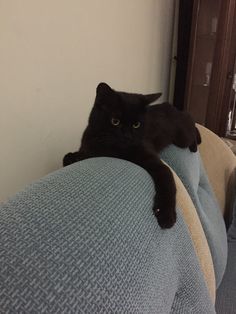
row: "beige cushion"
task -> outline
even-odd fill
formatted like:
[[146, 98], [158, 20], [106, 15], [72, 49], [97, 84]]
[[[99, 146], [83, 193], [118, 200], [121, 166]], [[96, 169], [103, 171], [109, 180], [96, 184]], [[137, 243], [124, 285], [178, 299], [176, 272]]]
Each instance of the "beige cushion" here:
[[[227, 207], [227, 200], [230, 196], [230, 188], [232, 180], [234, 180], [233, 174], [236, 167], [236, 158], [229, 148], [219, 137], [209, 130], [201, 125], [197, 125], [202, 137], [202, 142], [199, 149], [209, 180], [223, 213]], [[214, 269], [211, 255], [207, 241], [195, 207], [190, 197], [178, 176], [173, 172], [177, 188], [177, 206], [182, 209], [183, 216], [189, 229], [189, 230], [197, 256], [207, 284], [213, 303], [215, 300], [216, 289]]]
[[221, 138], [208, 129], [200, 125], [197, 125], [202, 137], [202, 142], [199, 148], [200, 154], [210, 182], [214, 191], [222, 212], [227, 215], [228, 204], [232, 196], [231, 191], [232, 181], [235, 181], [234, 174], [234, 170], [236, 167], [236, 157], [230, 149], [224, 142]]
[[199, 260], [200, 266], [202, 270], [210, 294], [213, 302], [215, 302], [215, 295], [216, 289], [214, 269], [211, 255], [207, 240], [200, 221], [195, 207], [189, 195], [181, 181], [175, 173], [173, 172], [176, 184], [177, 190], [177, 207], [181, 208], [184, 219], [187, 225], [192, 239], [196, 254]]

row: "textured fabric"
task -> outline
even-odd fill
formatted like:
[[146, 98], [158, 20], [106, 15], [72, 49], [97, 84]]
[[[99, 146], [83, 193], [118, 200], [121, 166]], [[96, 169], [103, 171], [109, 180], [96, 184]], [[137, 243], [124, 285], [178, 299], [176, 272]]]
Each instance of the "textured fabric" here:
[[188, 228], [193, 244], [195, 251], [199, 261], [200, 265], [202, 271], [208, 288], [212, 299], [213, 303], [215, 303], [216, 288], [214, 268], [213, 266], [212, 257], [210, 252], [208, 243], [206, 239], [205, 234], [200, 221], [195, 207], [188, 193], [180, 180], [176, 174], [172, 171], [174, 176], [177, 189], [176, 199], [177, 203], [177, 207], [181, 209], [181, 213]]
[[[216, 311], [220, 314], [236, 314], [236, 232], [236, 203], [233, 201], [236, 196], [236, 183], [235, 179], [236, 157], [224, 142], [217, 136], [209, 130], [199, 125], [198, 127], [203, 138], [202, 144], [200, 146], [200, 153], [211, 183], [222, 210], [224, 212], [225, 218], [231, 218], [231, 212], [234, 203], [234, 220], [228, 232], [228, 257], [226, 269], [222, 282], [217, 290], [216, 301]], [[227, 223], [231, 220], [227, 219]]]
[[149, 175], [141, 168], [125, 161], [107, 158], [96, 158], [77, 163], [54, 173], [33, 184], [0, 207], [0, 308], [3, 313], [177, 313], [215, 313], [214, 309], [196, 256], [188, 230], [179, 212], [177, 222], [174, 227], [168, 230], [161, 230], [152, 212], [152, 201], [154, 193], [153, 183]]
[[236, 239], [229, 239], [228, 246], [228, 258], [226, 270], [222, 281], [218, 289], [217, 288], [216, 307], [216, 312], [220, 314], [235, 314], [236, 312], [236, 297], [235, 299], [236, 293]]
[[[234, 197], [232, 201], [234, 205], [233, 204], [232, 218], [232, 222], [230, 227], [228, 231], [228, 240], [231, 241], [236, 241], [236, 182], [234, 182], [234, 185], [232, 189]], [[235, 169], [235, 174], [236, 174], [236, 171]], [[236, 279], [235, 277], [235, 281], [236, 283]]]
[[235, 299], [236, 293], [236, 183], [233, 190], [235, 198], [234, 204], [233, 219], [232, 224], [228, 231], [228, 258], [226, 270], [222, 281], [217, 291], [216, 307], [217, 313], [222, 314], [236, 314], [236, 297]]
[[208, 242], [211, 253], [214, 266], [216, 282], [217, 287], [218, 287], [222, 279], [225, 270], [227, 259], [227, 239], [225, 226], [222, 214], [218, 205], [204, 169], [201, 160], [199, 153], [192, 153], [187, 149], [181, 149], [173, 145], [171, 145], [161, 153], [162, 159], [174, 170], [181, 180], [186, 188], [196, 208]]
[[236, 157], [227, 145], [218, 136], [208, 129], [200, 125], [198, 125], [199, 130], [203, 139], [203, 140], [199, 148], [203, 163], [214, 191], [222, 212], [226, 213], [231, 210], [231, 209], [228, 203], [231, 197], [230, 185], [232, 180], [231, 176], [236, 168]]

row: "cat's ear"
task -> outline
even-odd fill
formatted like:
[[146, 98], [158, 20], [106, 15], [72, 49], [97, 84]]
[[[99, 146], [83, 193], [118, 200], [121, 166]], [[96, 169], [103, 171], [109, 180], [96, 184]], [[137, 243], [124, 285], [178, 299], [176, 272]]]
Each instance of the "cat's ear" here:
[[112, 94], [113, 92], [112, 88], [107, 84], [103, 82], [99, 83], [96, 89], [96, 91], [97, 95], [106, 96], [108, 96]]
[[110, 105], [112, 96], [113, 96], [115, 92], [114, 91], [109, 85], [103, 82], [99, 83], [96, 89], [96, 96], [95, 105], [103, 109], [105, 109]]
[[145, 105], [148, 105], [152, 103], [161, 97], [162, 93], [156, 93], [152, 94], [144, 95], [144, 99]]

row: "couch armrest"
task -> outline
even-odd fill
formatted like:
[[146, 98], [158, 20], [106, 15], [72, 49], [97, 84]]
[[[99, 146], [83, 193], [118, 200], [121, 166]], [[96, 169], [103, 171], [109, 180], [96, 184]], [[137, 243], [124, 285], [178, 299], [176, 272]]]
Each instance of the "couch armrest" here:
[[213, 304], [192, 243], [187, 227], [179, 210], [177, 210], [177, 221], [172, 229], [161, 230], [152, 211], [154, 186], [150, 176], [142, 168], [123, 160], [108, 158], [91, 158], [62, 169], [45, 177], [29, 186], [6, 203], [0, 206], [0, 245], [1, 251], [0, 260], [1, 264], [0, 273], [0, 307], [3, 312], [37, 312], [104, 313], [110, 312], [131, 313], [215, 313]]

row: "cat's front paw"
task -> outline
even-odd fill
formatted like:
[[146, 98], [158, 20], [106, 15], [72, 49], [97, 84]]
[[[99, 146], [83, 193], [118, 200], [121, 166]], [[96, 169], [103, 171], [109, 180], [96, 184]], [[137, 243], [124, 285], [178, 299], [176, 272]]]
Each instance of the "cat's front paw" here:
[[197, 152], [198, 147], [197, 149], [197, 144], [195, 141], [193, 144], [189, 146], [189, 150], [194, 153]]
[[174, 225], [176, 221], [176, 217], [175, 200], [173, 200], [172, 204], [164, 204], [162, 205], [160, 201], [158, 203], [155, 199], [153, 210], [158, 222], [158, 223], [162, 229], [165, 229], [170, 228]]
[[162, 229], [165, 229], [173, 227], [176, 222], [176, 212], [174, 211], [170, 213], [166, 213], [166, 210], [162, 209], [164, 210], [159, 210], [155, 215], [157, 219], [158, 223]]

